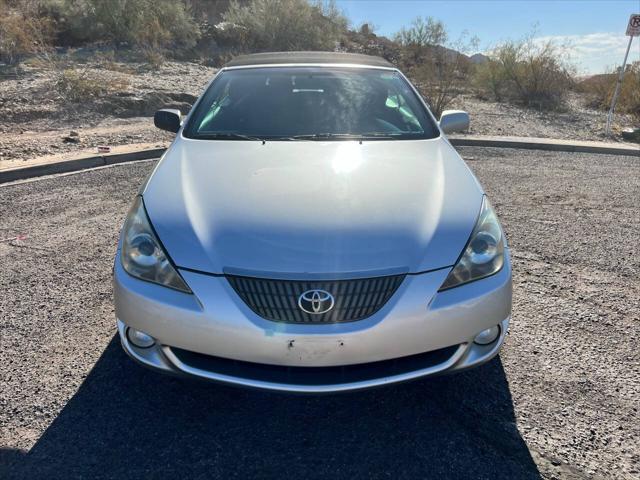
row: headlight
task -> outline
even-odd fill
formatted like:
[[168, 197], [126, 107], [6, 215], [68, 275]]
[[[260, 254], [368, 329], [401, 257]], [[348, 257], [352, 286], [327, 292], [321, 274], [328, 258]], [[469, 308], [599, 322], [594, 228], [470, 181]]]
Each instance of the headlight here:
[[131, 275], [143, 280], [156, 283], [185, 292], [191, 293], [191, 291], [173, 265], [164, 251], [150, 224], [143, 204], [142, 197], [137, 196], [122, 229], [122, 246], [121, 257], [124, 270]]
[[486, 197], [484, 197], [480, 215], [468, 242], [460, 258], [439, 290], [444, 290], [495, 274], [504, 266], [504, 236], [498, 220]]

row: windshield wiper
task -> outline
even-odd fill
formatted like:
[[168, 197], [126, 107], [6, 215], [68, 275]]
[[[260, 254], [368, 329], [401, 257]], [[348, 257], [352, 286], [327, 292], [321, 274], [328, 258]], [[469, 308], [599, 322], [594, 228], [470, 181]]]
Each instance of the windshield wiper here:
[[295, 135], [287, 137], [282, 137], [279, 139], [286, 140], [315, 140], [333, 138], [358, 138], [360, 137], [354, 134], [342, 133], [316, 133], [314, 134], [303, 134]]
[[264, 143], [267, 140], [264, 138], [256, 137], [242, 134], [234, 132], [221, 132], [219, 133], [204, 134], [198, 137], [200, 138], [210, 140], [243, 140], [260, 141]]
[[359, 134], [353, 133], [325, 133], [307, 134], [295, 135], [287, 137], [278, 137], [277, 140], [312, 140], [335, 139], [351, 139], [356, 140], [379, 139], [394, 139], [404, 134], [403, 133], [399, 134], [376, 132]]
[[[200, 134], [198, 138], [209, 140], [243, 140], [260, 141], [264, 143], [268, 140], [284, 141], [309, 140], [320, 140], [343, 139], [360, 140], [358, 141], [373, 139], [395, 139], [412, 134], [407, 132], [395, 133], [373, 132], [360, 134], [358, 133], [333, 133], [329, 132], [309, 134], [303, 134], [288, 136], [277, 136], [259, 137], [247, 135], [235, 132], [219, 132], [219, 133]], [[417, 131], [414, 135], [419, 133]]]

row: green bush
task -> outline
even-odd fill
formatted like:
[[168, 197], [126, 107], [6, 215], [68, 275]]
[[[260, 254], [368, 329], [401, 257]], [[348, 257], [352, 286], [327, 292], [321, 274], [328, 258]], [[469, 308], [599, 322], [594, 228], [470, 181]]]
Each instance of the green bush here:
[[531, 36], [523, 40], [507, 42], [494, 49], [489, 56], [489, 60], [477, 67], [475, 74], [475, 83], [484, 94], [488, 94], [498, 101], [510, 101], [539, 109], [550, 110], [557, 109], [563, 106], [566, 94], [574, 83], [574, 69], [564, 58], [559, 47], [552, 42], [538, 43]]
[[255, 51], [329, 50], [333, 50], [347, 29], [347, 20], [337, 9], [333, 3], [316, 2], [312, 4], [305, 0], [252, 0], [242, 4], [236, 1], [232, 2], [223, 17], [227, 25], [225, 34], [227, 42], [232, 43], [244, 50]]
[[95, 42], [108, 42], [116, 46], [124, 45], [132, 45], [145, 48], [161, 49], [168, 48], [190, 48], [194, 46], [199, 36], [199, 30], [184, 2], [171, 0], [43, 0], [49, 16], [56, 19], [59, 37], [64, 44], [79, 45]]

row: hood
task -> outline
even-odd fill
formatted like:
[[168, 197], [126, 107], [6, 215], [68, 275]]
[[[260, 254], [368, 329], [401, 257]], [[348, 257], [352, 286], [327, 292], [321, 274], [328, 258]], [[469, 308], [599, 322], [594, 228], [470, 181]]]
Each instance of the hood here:
[[426, 271], [454, 265], [472, 230], [481, 206], [482, 191], [474, 176], [452, 147], [443, 139], [407, 141], [273, 141], [210, 141], [185, 139], [179, 136], [156, 167], [142, 195], [151, 223], [176, 266], [211, 273], [228, 273], [277, 278], [340, 278]]

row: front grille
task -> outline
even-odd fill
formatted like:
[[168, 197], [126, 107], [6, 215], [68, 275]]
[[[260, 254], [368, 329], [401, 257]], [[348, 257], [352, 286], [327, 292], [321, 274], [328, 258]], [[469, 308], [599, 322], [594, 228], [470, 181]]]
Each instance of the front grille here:
[[282, 366], [256, 363], [229, 359], [207, 355], [172, 347], [171, 350], [181, 362], [193, 368], [213, 373], [251, 380], [255, 380], [276, 383], [302, 385], [334, 385], [372, 380], [404, 374], [443, 364], [453, 356], [460, 345], [454, 345], [436, 350], [404, 357], [368, 363], [341, 366], [315, 367]]
[[[388, 276], [363, 279], [324, 281], [307, 281], [263, 279], [228, 275], [227, 278], [234, 289], [251, 310], [263, 318], [277, 322], [311, 324], [336, 323], [349, 322], [364, 319], [374, 314], [385, 305], [403, 281], [405, 275]], [[335, 300], [335, 306], [326, 313], [316, 314], [307, 313], [300, 308], [298, 301], [301, 294], [310, 290], [323, 290], [332, 294]]]

